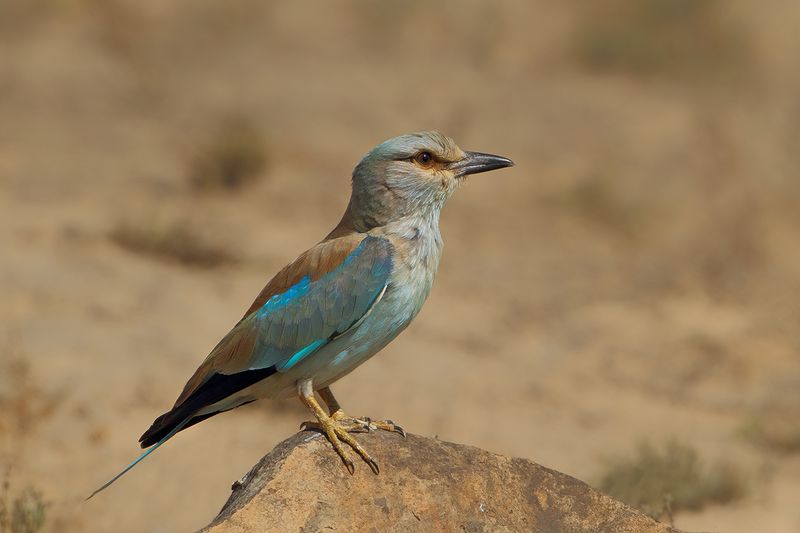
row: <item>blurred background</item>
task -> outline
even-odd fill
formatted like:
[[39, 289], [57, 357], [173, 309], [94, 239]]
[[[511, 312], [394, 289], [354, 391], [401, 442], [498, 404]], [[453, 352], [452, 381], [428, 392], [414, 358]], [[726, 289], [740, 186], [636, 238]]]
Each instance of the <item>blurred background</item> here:
[[442, 214], [445, 253], [431, 299], [409, 331], [333, 389], [351, 413], [396, 420], [412, 432], [524, 457], [585, 480], [683, 529], [725, 531], [800, 531], [800, 242], [800, 68], [800, 3], [784, 0], [763, 4], [742, 0], [621, 0], [549, 2], [407, 1], [264, 2], [257, 0], [1, 0], [0, 10], [0, 530], [179, 532], [201, 527], [217, 513], [235, 480], [309, 416], [298, 402], [259, 403], [210, 420], [181, 434], [109, 490], [86, 504], [81, 500], [138, 454], [137, 438], [173, 401], [196, 366], [242, 314], [270, 275], [330, 231], [348, 202], [350, 169], [374, 144], [403, 132], [437, 128], [464, 148], [511, 156], [515, 169], [472, 177]]

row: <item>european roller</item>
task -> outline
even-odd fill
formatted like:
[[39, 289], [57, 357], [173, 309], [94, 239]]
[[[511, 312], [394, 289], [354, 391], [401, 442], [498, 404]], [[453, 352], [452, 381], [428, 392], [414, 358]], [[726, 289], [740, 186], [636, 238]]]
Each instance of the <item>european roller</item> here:
[[[188, 381], [171, 409], [157, 418], [138, 440], [147, 451], [91, 495], [106, 488], [175, 434], [213, 416], [263, 398], [280, 398], [296, 394], [316, 419], [302, 426], [323, 433], [352, 475], [355, 468], [345, 444], [378, 474], [378, 464], [350, 433], [380, 429], [404, 434], [403, 429], [389, 420], [382, 421], [346, 416], [329, 387], [382, 349], [413, 321], [429, 295], [441, 257], [443, 243], [439, 228], [440, 212], [448, 199], [467, 176], [514, 165], [507, 157], [461, 150], [452, 139], [437, 132], [410, 133], [387, 140], [370, 151], [353, 170], [350, 201], [339, 223], [324, 239], [300, 255], [271, 279], [235, 326], [218, 343]], [[328, 410], [316, 399], [316, 392]]]

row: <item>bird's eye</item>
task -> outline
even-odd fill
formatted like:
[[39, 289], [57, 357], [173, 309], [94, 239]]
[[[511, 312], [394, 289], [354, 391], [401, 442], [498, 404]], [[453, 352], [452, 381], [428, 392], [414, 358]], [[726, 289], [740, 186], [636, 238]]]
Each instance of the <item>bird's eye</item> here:
[[434, 158], [430, 152], [424, 151], [417, 154], [414, 158], [415, 162], [424, 167], [430, 166], [432, 163]]

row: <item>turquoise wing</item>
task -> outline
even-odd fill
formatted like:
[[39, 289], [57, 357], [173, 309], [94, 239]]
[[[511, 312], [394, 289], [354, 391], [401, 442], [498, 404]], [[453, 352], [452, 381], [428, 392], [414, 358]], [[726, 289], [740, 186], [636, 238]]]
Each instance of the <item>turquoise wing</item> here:
[[194, 374], [171, 410], [157, 418], [139, 440], [143, 447], [153, 445], [176, 428], [184, 429], [220, 411], [209, 412], [207, 408], [234, 396], [238, 392], [276, 373], [285, 372], [312, 355], [323, 346], [355, 325], [366, 316], [385, 291], [393, 267], [394, 247], [383, 237], [367, 236], [360, 240], [322, 242], [287, 267], [270, 282], [243, 319], [224, 337]]
[[392, 245], [384, 238], [368, 236], [335, 268], [313, 280], [315, 272], [310, 272], [285, 292], [273, 296], [258, 309], [245, 318], [237, 327], [250, 328], [258, 332], [247, 366], [250, 370], [264, 369], [273, 366], [280, 372], [288, 370], [313, 353], [329, 341], [348, 330], [365, 316], [386, 288], [392, 266]]

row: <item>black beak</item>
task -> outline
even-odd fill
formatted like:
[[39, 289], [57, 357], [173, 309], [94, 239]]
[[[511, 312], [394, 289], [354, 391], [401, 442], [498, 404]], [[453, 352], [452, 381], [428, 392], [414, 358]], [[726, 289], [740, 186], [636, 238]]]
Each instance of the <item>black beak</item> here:
[[513, 161], [505, 157], [484, 153], [467, 151], [464, 158], [452, 164], [451, 169], [455, 171], [457, 177], [485, 172], [507, 167], [514, 166]]

